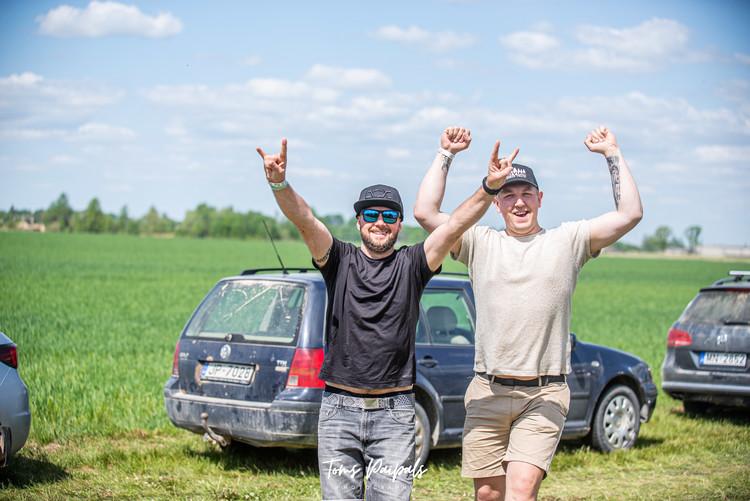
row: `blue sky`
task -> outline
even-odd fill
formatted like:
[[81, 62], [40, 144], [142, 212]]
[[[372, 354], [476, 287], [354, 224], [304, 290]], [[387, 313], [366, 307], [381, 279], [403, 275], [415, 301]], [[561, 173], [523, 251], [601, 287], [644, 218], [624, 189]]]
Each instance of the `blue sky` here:
[[[280, 216], [254, 147], [277, 153], [283, 136], [289, 141], [288, 180], [319, 214], [350, 214], [361, 187], [379, 182], [396, 186], [409, 209], [446, 126], [459, 125], [472, 129], [472, 147], [457, 156], [451, 169], [443, 210], [452, 211], [480, 185], [495, 140], [501, 141], [501, 154], [520, 148], [516, 161], [533, 167], [545, 196], [539, 219], [543, 227], [596, 216], [614, 207], [605, 159], [588, 151], [582, 142], [590, 129], [604, 124], [614, 132], [639, 187], [644, 206], [644, 219], [623, 241], [637, 244], [664, 224], [679, 238], [690, 225], [702, 226], [701, 243], [750, 246], [750, 1], [664, 1], [592, 2], [540, 0], [466, 1], [162, 1], [111, 2], [10, 0], [0, 6], [0, 209], [42, 209], [65, 193], [74, 209], [82, 211], [95, 196], [105, 212], [117, 214], [126, 206], [130, 217], [141, 217], [152, 207], [178, 221], [200, 204]], [[501, 228], [501, 218], [491, 210], [481, 222]], [[408, 209], [406, 224], [417, 224]]]

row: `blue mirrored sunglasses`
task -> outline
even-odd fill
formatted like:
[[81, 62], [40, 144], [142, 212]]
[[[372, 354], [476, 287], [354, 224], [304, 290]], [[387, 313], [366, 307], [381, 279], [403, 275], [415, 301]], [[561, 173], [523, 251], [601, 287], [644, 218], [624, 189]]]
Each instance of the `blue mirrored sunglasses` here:
[[382, 214], [383, 220], [386, 223], [391, 224], [396, 223], [399, 217], [399, 213], [397, 211], [389, 210], [385, 210], [381, 211], [373, 209], [367, 209], [362, 211], [362, 215], [365, 221], [369, 223], [373, 223], [377, 221], [379, 216]]

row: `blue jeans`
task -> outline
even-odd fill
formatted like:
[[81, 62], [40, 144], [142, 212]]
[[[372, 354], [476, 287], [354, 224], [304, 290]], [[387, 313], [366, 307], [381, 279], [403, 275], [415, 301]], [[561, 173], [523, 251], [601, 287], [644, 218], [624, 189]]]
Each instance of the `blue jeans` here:
[[325, 392], [319, 413], [318, 442], [318, 454], [322, 496], [322, 500], [410, 500], [414, 470], [415, 439], [414, 432], [415, 415], [413, 394], [401, 395], [377, 399], [366, 399]]

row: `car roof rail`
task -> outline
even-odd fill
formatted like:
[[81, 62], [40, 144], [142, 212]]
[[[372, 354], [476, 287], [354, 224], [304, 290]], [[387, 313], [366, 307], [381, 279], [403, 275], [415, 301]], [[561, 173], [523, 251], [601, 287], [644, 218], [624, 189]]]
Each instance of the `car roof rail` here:
[[304, 267], [296, 268], [292, 268], [287, 267], [283, 268], [263, 268], [247, 269], [242, 271], [240, 275], [242, 276], [249, 275], [254, 275], [259, 273], [282, 272], [285, 274], [288, 274], [290, 270], [295, 272], [302, 273], [306, 273], [312, 271], [314, 272], [319, 270], [312, 268], [302, 268]]
[[713, 285], [720, 285], [725, 283], [745, 281], [750, 281], [750, 271], [743, 271], [733, 270], [728, 272], [731, 278], [726, 278], [715, 281]]

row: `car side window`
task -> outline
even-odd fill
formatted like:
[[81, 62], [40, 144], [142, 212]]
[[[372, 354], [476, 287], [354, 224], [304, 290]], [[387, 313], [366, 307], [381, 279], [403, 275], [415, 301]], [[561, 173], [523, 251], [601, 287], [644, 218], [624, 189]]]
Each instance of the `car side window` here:
[[417, 333], [417, 342], [427, 343], [427, 334], [432, 344], [449, 345], [461, 345], [465, 346], [474, 344], [475, 321], [473, 312], [468, 299], [463, 290], [455, 289], [426, 289], [422, 295], [421, 304], [423, 313], [420, 317]]

